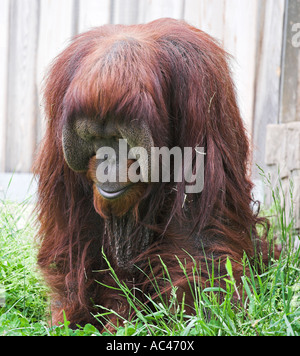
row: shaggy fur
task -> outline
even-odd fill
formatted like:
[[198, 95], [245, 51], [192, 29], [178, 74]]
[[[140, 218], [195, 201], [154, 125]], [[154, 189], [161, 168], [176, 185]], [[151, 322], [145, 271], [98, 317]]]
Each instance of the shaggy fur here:
[[[161, 19], [145, 25], [125, 26], [104, 26], [75, 37], [71, 44], [54, 62], [47, 77], [44, 94], [48, 123], [47, 130], [36, 160], [34, 169], [39, 181], [38, 213], [40, 225], [39, 233], [40, 245], [38, 263], [53, 292], [52, 323], [63, 321], [63, 309], [72, 325], [90, 323], [102, 328], [91, 314], [99, 312], [95, 304], [112, 309], [125, 318], [129, 317], [129, 305], [117, 290], [106, 288], [97, 282], [108, 285], [115, 285], [101, 253], [102, 249], [121, 280], [155, 298], [156, 293], [150, 281], [145, 275], [153, 273], [167, 294], [169, 290], [162, 278], [161, 258], [167, 266], [174, 285], [178, 285], [178, 298], [185, 292], [185, 302], [192, 307], [193, 303], [187, 280], [183, 274], [175, 256], [186, 263], [188, 273], [192, 275], [193, 257], [201, 268], [201, 284], [205, 285], [214, 261], [216, 274], [225, 275], [225, 263], [227, 255], [231, 259], [236, 280], [240, 279], [243, 269], [240, 263], [244, 253], [252, 260], [259, 252], [267, 262], [267, 244], [257, 235], [257, 225], [266, 223], [252, 211], [251, 182], [248, 175], [249, 155], [249, 144], [237, 104], [226, 53], [210, 36], [184, 22], [168, 19]], [[96, 117], [99, 121], [114, 117], [133, 128], [137, 120], [145, 123], [151, 133], [155, 147], [204, 147], [206, 152], [204, 189], [201, 193], [184, 196], [185, 182], [179, 183], [139, 184], [113, 207], [94, 192], [95, 158], [91, 158], [88, 172], [75, 173], [66, 163], [62, 146], [62, 131], [64, 123], [79, 115], [86, 117]], [[144, 301], [145, 297], [136, 292], [137, 297]]]

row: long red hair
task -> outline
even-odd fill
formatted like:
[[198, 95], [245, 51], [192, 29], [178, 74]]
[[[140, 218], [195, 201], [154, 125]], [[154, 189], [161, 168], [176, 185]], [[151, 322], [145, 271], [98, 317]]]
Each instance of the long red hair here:
[[[101, 254], [102, 248], [120, 278], [150, 294], [155, 294], [146, 276], [117, 262], [116, 253], [109, 242], [106, 221], [98, 212], [89, 175], [72, 171], [66, 163], [62, 146], [62, 129], [65, 121], [78, 114], [101, 119], [114, 115], [133, 127], [135, 120], [142, 120], [149, 129], [156, 147], [205, 147], [204, 188], [202, 192], [185, 196], [185, 182], [174, 184], [167, 183], [149, 184], [134, 206], [132, 218], [126, 215], [118, 223], [131, 232], [126, 235], [131, 262], [150, 274], [149, 261], [157, 279], [163, 271], [158, 255], [167, 266], [174, 283], [188, 294], [188, 284], [175, 257], [194, 263], [188, 254], [201, 265], [203, 284], [209, 277], [208, 261], [213, 260], [220, 265], [220, 276], [225, 272], [224, 266], [227, 255], [232, 261], [237, 280], [244, 271], [240, 262], [245, 252], [250, 259], [262, 251], [265, 261], [267, 257], [267, 244], [258, 238], [257, 225], [267, 223], [252, 210], [252, 183], [249, 177], [249, 144], [239, 109], [228, 63], [228, 55], [209, 35], [181, 21], [162, 19], [145, 25], [123, 26], [104, 26], [75, 37], [71, 44], [53, 63], [46, 80], [44, 95], [48, 126], [34, 168], [39, 180], [38, 214], [40, 223], [39, 236], [41, 245], [37, 261], [56, 297], [54, 304], [54, 322], [61, 320], [63, 308], [72, 323], [96, 322], [90, 314], [95, 304], [114, 309], [124, 317], [128, 316], [129, 307], [118, 291], [105, 288], [96, 281], [106, 284], [114, 284]], [[150, 243], [142, 248], [142, 240], [147, 235]], [[122, 231], [113, 230], [110, 234], [121, 235]]]

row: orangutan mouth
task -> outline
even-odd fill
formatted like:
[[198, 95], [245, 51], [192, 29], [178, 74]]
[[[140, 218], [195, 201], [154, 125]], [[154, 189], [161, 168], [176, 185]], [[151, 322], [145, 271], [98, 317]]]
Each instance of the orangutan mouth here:
[[110, 200], [116, 199], [123, 195], [129, 188], [132, 185], [129, 185], [122, 189], [117, 191], [108, 191], [104, 190], [98, 186], [97, 187], [98, 192], [100, 193], [103, 198]]

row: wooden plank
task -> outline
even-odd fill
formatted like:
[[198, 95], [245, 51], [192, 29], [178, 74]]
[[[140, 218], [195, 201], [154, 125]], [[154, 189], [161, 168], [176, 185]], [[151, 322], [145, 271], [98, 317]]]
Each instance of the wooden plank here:
[[114, 24], [122, 24], [129, 25], [134, 24], [137, 22], [140, 5], [143, 0], [112, 0], [111, 11], [112, 11], [111, 18], [111, 22]]
[[170, 17], [179, 19], [183, 18], [184, 4], [184, 0], [163, 0], [165, 1], [157, 0], [112, 0], [112, 23], [129, 24], [127, 25], [138, 23], [146, 23], [153, 20], [163, 17]]
[[242, 115], [249, 133], [251, 133], [253, 112], [255, 67], [256, 45], [257, 0], [214, 0], [207, 2], [200, 2], [197, 0], [185, 0], [185, 19], [189, 22], [195, 25], [221, 42], [226, 50], [232, 55], [231, 65], [233, 74], [233, 78], [237, 88], [238, 100]]
[[[280, 70], [281, 61], [282, 39], [282, 33], [284, 14], [284, 0], [272, 1], [274, 0], [267, 0], [263, 3], [264, 7], [260, 9], [261, 13], [263, 17], [260, 21], [260, 31], [258, 39], [258, 45], [257, 60], [255, 102], [253, 126], [253, 139], [254, 149], [253, 156], [254, 164], [257, 164], [266, 170], [265, 159], [265, 146], [267, 125], [278, 123], [279, 113]], [[258, 171], [254, 165], [253, 170], [253, 174], [255, 178], [260, 178]]]
[[295, 35], [299, 37], [296, 32], [300, 32], [299, 20], [300, 22], [300, 0], [286, 0], [286, 14], [284, 28], [284, 41], [283, 46], [282, 69], [281, 92], [281, 97], [280, 104], [281, 108], [280, 113], [280, 123], [286, 123], [296, 121], [300, 121], [299, 112], [300, 93], [298, 90], [298, 86], [300, 82], [300, 73], [298, 67], [300, 70], [300, 53], [299, 48], [294, 41]]
[[257, 27], [257, 15], [258, 7], [257, 0], [225, 0], [223, 40], [224, 47], [233, 57], [231, 62], [233, 77], [236, 87], [238, 102], [245, 125], [250, 136], [252, 132], [252, 126], [254, 102], [256, 59]]
[[79, 12], [79, 27], [78, 25], [79, 32], [85, 31], [93, 27], [99, 26], [110, 23], [111, 14], [111, 10], [112, 0], [80, 0], [79, 7], [80, 11]]
[[32, 164], [32, 159], [35, 143], [35, 119], [37, 110], [36, 101], [37, 96], [35, 79], [36, 67], [36, 58], [38, 31], [39, 7], [39, 0], [11, 0], [9, 33], [10, 39], [8, 74], [7, 128], [6, 126], [6, 159], [5, 168], [7, 172], [15, 171], [18, 172], [29, 172]]
[[178, 19], [182, 19], [184, 15], [184, 0], [141, 0], [139, 6], [138, 23], [145, 23], [160, 18], [164, 17], [168, 17]]
[[203, 2], [202, 2], [198, 0], [185, 0], [184, 5], [183, 16], [185, 21], [186, 21], [193, 26], [197, 27], [197, 28], [201, 29], [202, 23], [201, 9], [202, 9]]
[[[206, 32], [219, 41], [223, 43], [224, 39], [224, 16], [225, 4], [224, 0], [212, 0], [208, 2], [206, 1], [200, 1], [200, 26], [202, 30]], [[187, 16], [188, 11], [186, 6], [185, 16]], [[189, 11], [193, 11], [193, 6], [191, 6]]]
[[5, 162], [5, 151], [6, 137], [5, 137], [7, 114], [6, 110], [7, 108], [7, 70], [8, 62], [9, 28], [9, 0], [2, 0], [0, 3], [0, 172], [4, 172]]
[[47, 72], [49, 66], [55, 57], [68, 45], [71, 38], [74, 34], [74, 8], [75, 4], [73, 0], [45, 0], [41, 1], [40, 16], [40, 25], [37, 58], [37, 67], [36, 78], [38, 89], [38, 93], [37, 98], [39, 110], [36, 125], [36, 130], [37, 142], [39, 142], [45, 131], [45, 124], [42, 97], [42, 89], [43, 79]]

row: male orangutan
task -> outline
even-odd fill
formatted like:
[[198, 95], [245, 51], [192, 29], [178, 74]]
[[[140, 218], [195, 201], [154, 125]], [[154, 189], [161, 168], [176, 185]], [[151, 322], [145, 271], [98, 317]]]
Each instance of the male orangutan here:
[[[54, 62], [47, 78], [44, 93], [46, 114], [48, 121], [47, 131], [35, 163], [35, 172], [39, 180], [38, 210], [40, 226], [39, 234], [40, 244], [38, 263], [53, 292], [52, 323], [63, 321], [63, 309], [72, 325], [90, 323], [102, 328], [93, 315], [100, 311], [99, 306], [111, 309], [127, 320], [130, 316], [129, 305], [117, 289], [107, 288], [103, 285], [115, 286], [103, 256], [103, 252], [121, 281], [125, 281], [129, 287], [136, 288], [136, 296], [146, 302], [145, 294], [155, 299], [157, 293], [150, 280], [155, 277], [166, 296], [170, 289], [163, 278], [162, 260], [167, 267], [174, 285], [178, 287], [178, 301], [185, 294], [186, 310], [193, 311], [193, 302], [187, 277], [182, 272], [178, 260], [184, 261], [189, 275], [196, 260], [201, 274], [200, 283], [203, 287], [210, 276], [211, 268], [222, 277], [226, 275], [225, 258], [230, 257], [237, 282], [244, 271], [240, 261], [245, 253], [252, 260], [257, 252], [267, 261], [267, 244], [258, 238], [256, 225], [265, 222], [251, 211], [251, 182], [248, 176], [249, 145], [237, 103], [226, 54], [210, 36], [184, 22], [171, 19], [160, 19], [145, 25], [109, 25], [93, 29], [74, 38], [70, 45]], [[150, 156], [153, 148], [193, 148], [189, 164], [195, 164], [196, 158], [202, 155], [204, 164], [204, 179], [201, 191], [191, 192], [185, 179], [177, 179], [172, 169], [170, 179], [163, 179], [160, 170], [158, 182], [148, 177], [132, 182], [127, 174], [120, 179], [120, 141], [129, 149], [140, 146]], [[133, 155], [126, 158], [125, 171], [136, 170], [136, 175], [152, 171], [151, 160], [144, 161]], [[102, 165], [102, 175], [115, 171], [117, 180], [100, 180], [97, 172]], [[110, 160], [107, 153], [97, 154], [103, 147], [117, 153]], [[161, 168], [165, 165], [160, 156], [154, 168]], [[170, 159], [169, 166], [175, 166], [175, 159]]]

